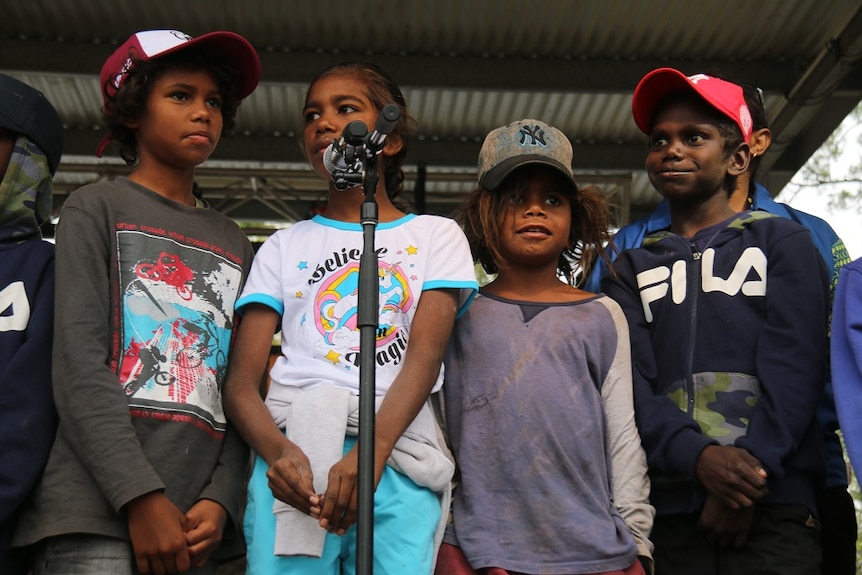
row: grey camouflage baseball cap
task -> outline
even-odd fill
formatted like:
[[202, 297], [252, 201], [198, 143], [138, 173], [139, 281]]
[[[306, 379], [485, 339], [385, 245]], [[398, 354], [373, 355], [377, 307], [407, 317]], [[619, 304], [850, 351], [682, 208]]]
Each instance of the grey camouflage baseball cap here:
[[478, 163], [478, 183], [487, 189], [494, 190], [517, 168], [529, 164], [547, 165], [563, 173], [577, 189], [572, 170], [573, 151], [570, 141], [560, 130], [541, 121], [533, 119], [523, 119], [493, 130], [486, 136], [479, 154]]

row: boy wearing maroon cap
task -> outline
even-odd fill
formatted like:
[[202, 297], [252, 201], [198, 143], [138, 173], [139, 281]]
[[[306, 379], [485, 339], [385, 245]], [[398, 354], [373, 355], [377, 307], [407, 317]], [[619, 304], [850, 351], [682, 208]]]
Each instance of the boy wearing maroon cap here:
[[674, 69], [658, 69], [645, 76], [635, 90], [632, 106], [636, 125], [650, 137], [646, 166], [651, 183], [669, 202], [671, 226], [646, 237], [641, 248], [621, 253], [602, 288], [624, 309], [631, 328], [636, 417], [650, 467], [651, 499], [657, 513], [651, 537], [657, 573], [716, 574], [777, 573], [812, 574], [821, 572], [815, 494], [825, 468], [814, 414], [825, 377], [828, 275], [806, 228], [792, 221], [761, 212], [735, 213], [727, 200], [750, 159], [751, 117], [740, 86], [702, 74], [688, 77]]
[[22, 514], [15, 536], [16, 546], [36, 545], [34, 574], [215, 572], [212, 556], [227, 525], [237, 525], [248, 450], [225, 420], [221, 393], [234, 320], [233, 307], [253, 258], [250, 243], [236, 224], [193, 195], [195, 170], [214, 150], [224, 130], [231, 130], [239, 101], [251, 93], [259, 80], [259, 59], [248, 41], [231, 32], [216, 32], [194, 38], [177, 31], [157, 30], [135, 33], [105, 62], [101, 75], [105, 118], [122, 156], [133, 168], [128, 177], [88, 185], [74, 192], [64, 204], [57, 230], [57, 293], [52, 382], [61, 424], [44, 474]]

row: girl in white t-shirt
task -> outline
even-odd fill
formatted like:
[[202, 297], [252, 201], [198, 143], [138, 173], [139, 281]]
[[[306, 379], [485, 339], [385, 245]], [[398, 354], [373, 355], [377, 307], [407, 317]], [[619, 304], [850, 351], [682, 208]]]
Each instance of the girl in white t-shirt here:
[[[311, 83], [305, 99], [302, 147], [313, 169], [330, 184], [326, 212], [276, 233], [260, 248], [237, 308], [242, 315], [225, 388], [227, 414], [256, 454], [245, 521], [249, 573], [341, 573], [342, 566], [355, 564], [358, 448], [356, 443], [359, 376], [359, 330], [356, 322], [359, 262], [364, 246], [359, 210], [365, 196], [360, 185], [339, 191], [324, 163], [324, 150], [341, 137], [346, 124], [361, 119], [371, 131], [383, 106], [394, 102], [402, 112], [378, 159], [380, 177], [375, 194], [379, 214], [375, 237], [379, 283], [379, 315], [375, 355], [376, 419], [375, 452], [374, 567], [380, 573], [430, 573], [441, 533], [441, 509], [448, 508], [448, 490], [454, 466], [438, 443], [436, 423], [426, 400], [442, 383], [441, 359], [454, 322], [477, 290], [469, 248], [457, 223], [444, 217], [406, 214], [393, 201], [404, 185], [401, 169], [412, 125], [400, 89], [380, 69], [364, 63], [347, 63], [327, 69]], [[273, 334], [282, 332], [281, 353], [269, 373], [271, 384], [264, 401], [260, 394]]]

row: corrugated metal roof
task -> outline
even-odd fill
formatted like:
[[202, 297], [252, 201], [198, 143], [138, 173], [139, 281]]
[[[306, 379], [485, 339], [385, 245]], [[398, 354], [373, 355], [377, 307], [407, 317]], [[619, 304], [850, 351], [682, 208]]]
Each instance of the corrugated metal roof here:
[[627, 58], [720, 59], [807, 58], [856, 13], [859, 3], [852, 0], [813, 1], [809, 0], [665, 1], [616, 1], [596, 2], [549, 0], [526, 2], [519, 0], [484, 0], [468, 2], [461, 0], [367, 0], [361, 3], [342, 0], [318, 0], [314, 2], [249, 0], [243, 2], [202, 0], [131, 2], [108, 0], [65, 2], [34, 1], [5, 3], [3, 33], [19, 37], [114, 44], [139, 29], [180, 28], [194, 35], [216, 29], [231, 29], [253, 39], [259, 50], [330, 51], [375, 53], [551, 57], [558, 58]]
[[[318, 193], [307, 177], [298, 179], [304, 167], [296, 143], [306, 85], [325, 65], [346, 59], [363, 58], [379, 63], [398, 80], [420, 129], [405, 172], [414, 179], [420, 162], [427, 166], [429, 200], [447, 211], [471, 186], [479, 143], [490, 129], [523, 117], [539, 118], [562, 129], [575, 143], [575, 166], [582, 177], [628, 195], [625, 203], [643, 211], [657, 200], [642, 171], [644, 137], [631, 121], [630, 94], [638, 78], [651, 68], [667, 64], [690, 72], [707, 71], [757, 83], [766, 89], [768, 110], [787, 125], [788, 139], [775, 145], [776, 154], [763, 165], [778, 182], [800, 166], [825, 127], [841, 122], [827, 113], [851, 108], [862, 96], [862, 83], [847, 71], [824, 78], [818, 88], [833, 100], [825, 106], [815, 100], [819, 93], [810, 88], [804, 106], [793, 108], [785, 96], [815, 71], [818, 61], [850, 22], [859, 20], [862, 0], [840, 0], [636, 1], [611, 0], [606, 2], [485, 0], [479, 1], [367, 0], [361, 4], [344, 0], [292, 1], [245, 0], [241, 2], [204, 0], [131, 2], [95, 0], [74, 3], [35, 0], [7, 3], [0, 26], [0, 68], [45, 92], [67, 125], [67, 152], [58, 175], [61, 190], [72, 188], [92, 166], [77, 161], [90, 155], [100, 136], [98, 69], [116, 44], [138, 29], [178, 28], [194, 35], [217, 29], [231, 29], [245, 35], [258, 49], [263, 63], [263, 82], [240, 108], [235, 139], [223, 141], [209, 166], [213, 174], [240, 169], [286, 175], [282, 187]], [[862, 48], [846, 39], [833, 58], [851, 70], [858, 70]], [[835, 77], [841, 88], [827, 85]]]

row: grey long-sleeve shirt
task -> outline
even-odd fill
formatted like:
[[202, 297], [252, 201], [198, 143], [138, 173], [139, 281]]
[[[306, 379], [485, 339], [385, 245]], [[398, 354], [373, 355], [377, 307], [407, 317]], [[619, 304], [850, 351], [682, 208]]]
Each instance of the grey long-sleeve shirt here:
[[540, 304], [502, 299], [480, 293], [466, 314], [458, 320], [446, 356], [445, 404], [448, 428], [460, 475], [454, 494], [453, 523], [445, 540], [460, 546], [474, 568], [493, 566], [521, 572], [539, 573], [601, 572], [628, 568], [639, 555], [650, 556], [651, 548], [648, 538], [654, 512], [648, 501], [649, 488], [646, 461], [634, 420], [628, 331], [624, 315], [617, 304], [603, 295], [577, 302]]
[[21, 517], [15, 537], [15, 545], [31, 544], [49, 536], [71, 533], [89, 533], [128, 538], [127, 521], [123, 508], [131, 499], [161, 489], [183, 512], [202, 498], [218, 501], [237, 522], [248, 450], [227, 423], [220, 399], [233, 324], [233, 308], [254, 254], [244, 233], [230, 220], [211, 208], [180, 205], [124, 178], [87, 186], [72, 194], [63, 207], [57, 233], [57, 285], [53, 377], [60, 427], [42, 478]]

